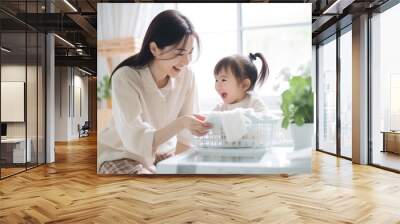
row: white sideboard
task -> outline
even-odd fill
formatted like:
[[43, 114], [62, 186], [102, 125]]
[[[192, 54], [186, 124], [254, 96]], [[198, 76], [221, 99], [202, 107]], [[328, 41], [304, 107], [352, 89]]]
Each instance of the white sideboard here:
[[[10, 146], [12, 150], [12, 163], [20, 163], [31, 162], [31, 156], [32, 158], [31, 150], [32, 142], [30, 138], [27, 138], [27, 142], [26, 153], [25, 152], [25, 138], [7, 138], [5, 139], [1, 139], [2, 151], [3, 152], [7, 151], [5, 150], [10, 150]], [[7, 147], [8, 148], [3, 148], [3, 147]], [[27, 159], [27, 161], [24, 160]]]

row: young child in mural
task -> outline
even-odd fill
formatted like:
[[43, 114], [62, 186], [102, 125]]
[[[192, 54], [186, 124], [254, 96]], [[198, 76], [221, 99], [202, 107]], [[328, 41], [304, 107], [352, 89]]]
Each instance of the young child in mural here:
[[[214, 69], [215, 81], [215, 89], [222, 98], [223, 102], [217, 105], [214, 111], [225, 111], [232, 110], [236, 108], [253, 108], [255, 112], [266, 112], [266, 107], [261, 98], [257, 97], [253, 91], [256, 83], [261, 87], [266, 79], [268, 78], [269, 72], [268, 65], [264, 57], [261, 53], [256, 53], [254, 54], [250, 53], [248, 58], [240, 55], [235, 55], [222, 58], [216, 65]], [[253, 62], [258, 58], [261, 60], [262, 64], [261, 70], [259, 74], [257, 73], [257, 69]]]
[[[213, 134], [221, 134], [222, 129], [229, 142], [238, 141], [242, 137], [248, 133], [248, 127], [256, 122], [261, 122], [267, 109], [262, 99], [255, 94], [253, 90], [256, 84], [262, 87], [269, 74], [269, 69], [266, 61], [264, 57], [261, 53], [250, 53], [248, 57], [237, 55], [228, 56], [221, 59], [216, 65], [214, 69], [215, 83], [215, 89], [223, 101], [214, 108], [214, 111], [206, 115], [206, 120], [214, 125]], [[253, 61], [257, 60], [258, 57], [262, 64], [259, 74]]]

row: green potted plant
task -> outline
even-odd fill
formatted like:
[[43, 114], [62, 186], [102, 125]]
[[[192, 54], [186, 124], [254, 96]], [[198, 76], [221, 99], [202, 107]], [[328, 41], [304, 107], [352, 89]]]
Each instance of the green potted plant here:
[[103, 98], [103, 100], [106, 100], [108, 109], [109, 108], [111, 108], [111, 84], [110, 79], [108, 75], [104, 75], [100, 81], [98, 82], [97, 91], [97, 98], [100, 102]]
[[312, 143], [313, 132], [314, 110], [314, 97], [311, 84], [311, 77], [302, 75], [303, 76], [294, 76], [289, 79], [289, 88], [281, 94], [282, 99], [281, 108], [283, 114], [282, 127], [286, 129], [290, 126], [295, 148], [296, 149], [310, 147]]

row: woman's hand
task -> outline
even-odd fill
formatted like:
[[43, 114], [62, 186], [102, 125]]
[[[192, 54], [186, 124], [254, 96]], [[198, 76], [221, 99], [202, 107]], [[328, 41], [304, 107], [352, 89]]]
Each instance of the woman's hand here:
[[205, 119], [206, 118], [200, 115], [186, 115], [182, 117], [181, 118], [182, 126], [187, 129], [190, 130], [191, 133], [196, 136], [202, 136], [206, 134], [207, 134], [209, 129], [212, 128], [212, 124], [204, 121]]
[[165, 159], [175, 155], [174, 151], [165, 152], [161, 152], [157, 151], [155, 154], [155, 160], [154, 164], [156, 165], [159, 162]]
[[178, 118], [166, 126], [154, 132], [153, 145], [152, 153], [156, 153], [157, 148], [162, 144], [167, 141], [172, 137], [179, 133], [183, 129], [189, 129], [193, 135], [200, 136], [207, 134], [208, 129], [212, 128], [212, 124], [204, 121], [205, 117], [198, 115], [186, 115]]

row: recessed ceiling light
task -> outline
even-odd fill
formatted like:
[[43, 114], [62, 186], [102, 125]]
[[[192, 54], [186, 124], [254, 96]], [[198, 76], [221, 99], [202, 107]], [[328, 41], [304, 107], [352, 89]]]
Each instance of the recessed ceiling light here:
[[354, 2], [356, 0], [337, 0], [327, 8], [322, 14], [342, 14], [344, 9]]
[[73, 11], [78, 12], [78, 10], [69, 2], [67, 1], [69, 0], [64, 0], [64, 1]]
[[1, 51], [3, 51], [7, 53], [10, 53], [12, 51], [4, 47], [1, 47]]
[[75, 48], [75, 45], [74, 45], [65, 39], [60, 36], [56, 34], [53, 35], [68, 45], [74, 48]]
[[91, 76], [92, 74], [87, 71], [82, 69], [78, 67], [78, 71], [79, 70], [82, 72]]

